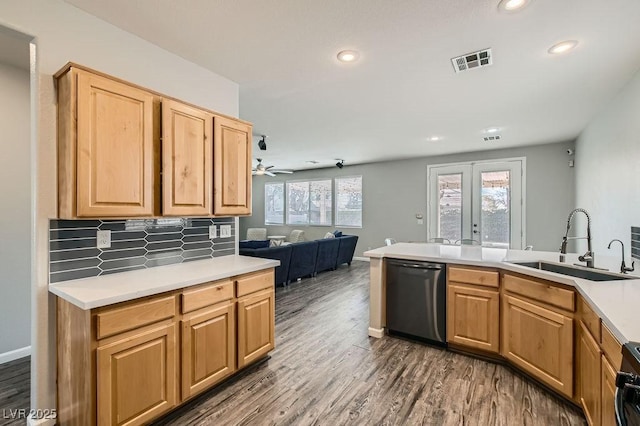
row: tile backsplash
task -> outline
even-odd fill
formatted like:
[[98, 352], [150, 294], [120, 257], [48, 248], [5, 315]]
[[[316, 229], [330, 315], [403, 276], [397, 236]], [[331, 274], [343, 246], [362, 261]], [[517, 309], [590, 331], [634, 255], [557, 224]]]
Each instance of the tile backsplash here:
[[637, 259], [640, 259], [640, 227], [631, 227], [631, 256]]
[[[51, 283], [75, 279], [109, 274], [235, 254], [235, 220], [231, 218], [186, 218], [165, 219], [117, 220], [49, 220], [49, 267]], [[102, 249], [96, 248], [98, 230], [111, 230], [111, 247]], [[209, 225], [217, 225], [217, 235], [220, 236], [220, 225], [231, 225], [231, 237], [209, 239]]]

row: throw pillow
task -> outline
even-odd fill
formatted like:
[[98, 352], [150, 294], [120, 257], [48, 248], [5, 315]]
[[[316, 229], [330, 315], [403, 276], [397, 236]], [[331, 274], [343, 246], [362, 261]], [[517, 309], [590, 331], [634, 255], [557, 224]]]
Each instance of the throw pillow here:
[[270, 244], [270, 240], [241, 240], [243, 241], [239, 241], [239, 248], [255, 249], [264, 248], [268, 248]]
[[333, 233], [335, 237], [340, 237], [342, 236], [342, 232], [337, 230], [336, 229]]
[[335, 235], [333, 233], [329, 232], [327, 232], [324, 236], [323, 238], [326, 239], [330, 239], [335, 238]]

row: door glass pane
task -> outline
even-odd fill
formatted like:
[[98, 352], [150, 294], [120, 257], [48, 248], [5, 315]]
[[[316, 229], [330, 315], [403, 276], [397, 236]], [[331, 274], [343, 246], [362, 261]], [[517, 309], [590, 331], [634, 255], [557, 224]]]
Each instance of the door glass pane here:
[[488, 246], [505, 248], [509, 248], [510, 240], [511, 209], [510, 208], [510, 171], [481, 172], [481, 203], [482, 207], [480, 228], [481, 232], [481, 241], [484, 246]]
[[439, 202], [438, 205], [438, 237], [447, 239], [452, 242], [462, 238], [462, 174], [449, 174], [447, 175], [438, 175]]

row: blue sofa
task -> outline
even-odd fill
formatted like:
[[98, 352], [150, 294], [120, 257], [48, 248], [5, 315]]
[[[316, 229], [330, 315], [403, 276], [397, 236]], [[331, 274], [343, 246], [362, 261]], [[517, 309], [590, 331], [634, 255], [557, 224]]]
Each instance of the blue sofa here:
[[335, 238], [288, 244], [281, 246], [269, 247], [269, 241], [240, 241], [239, 254], [249, 256], [279, 260], [281, 265], [275, 268], [275, 283], [285, 285], [300, 278], [316, 276], [320, 272], [328, 270], [334, 270], [344, 263], [351, 264], [357, 243], [358, 237], [353, 235], [343, 235]]

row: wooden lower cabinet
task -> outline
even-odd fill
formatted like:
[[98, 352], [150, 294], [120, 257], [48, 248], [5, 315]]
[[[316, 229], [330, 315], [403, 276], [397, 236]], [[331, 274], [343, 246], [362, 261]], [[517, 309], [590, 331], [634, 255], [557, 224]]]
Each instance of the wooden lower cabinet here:
[[512, 363], [569, 398], [573, 398], [573, 319], [546, 307], [504, 293], [502, 311], [502, 355]]
[[223, 303], [193, 313], [181, 321], [182, 329], [182, 400], [186, 399], [208, 388], [236, 370], [235, 350], [236, 346], [235, 333], [235, 303]]
[[97, 348], [97, 407], [98, 425], [127, 425], [144, 423], [171, 409], [177, 402], [176, 390], [177, 358], [176, 326], [175, 322], [147, 329], [139, 334], [123, 338]]
[[589, 331], [584, 322], [580, 321], [578, 336], [578, 365], [579, 385], [578, 392], [579, 400], [589, 424], [593, 426], [600, 424], [601, 414], [600, 415], [601, 387], [601, 352], [598, 344]]
[[447, 311], [447, 338], [449, 343], [454, 343], [498, 354], [500, 341], [499, 326], [499, 292], [467, 285], [449, 284], [447, 290], [448, 294]]
[[265, 355], [275, 347], [275, 293], [273, 288], [261, 291], [239, 298], [237, 303], [238, 307], [238, 369], [260, 358]]
[[616, 424], [615, 413], [616, 371], [603, 354], [601, 357], [601, 422], [602, 426], [615, 426]]

